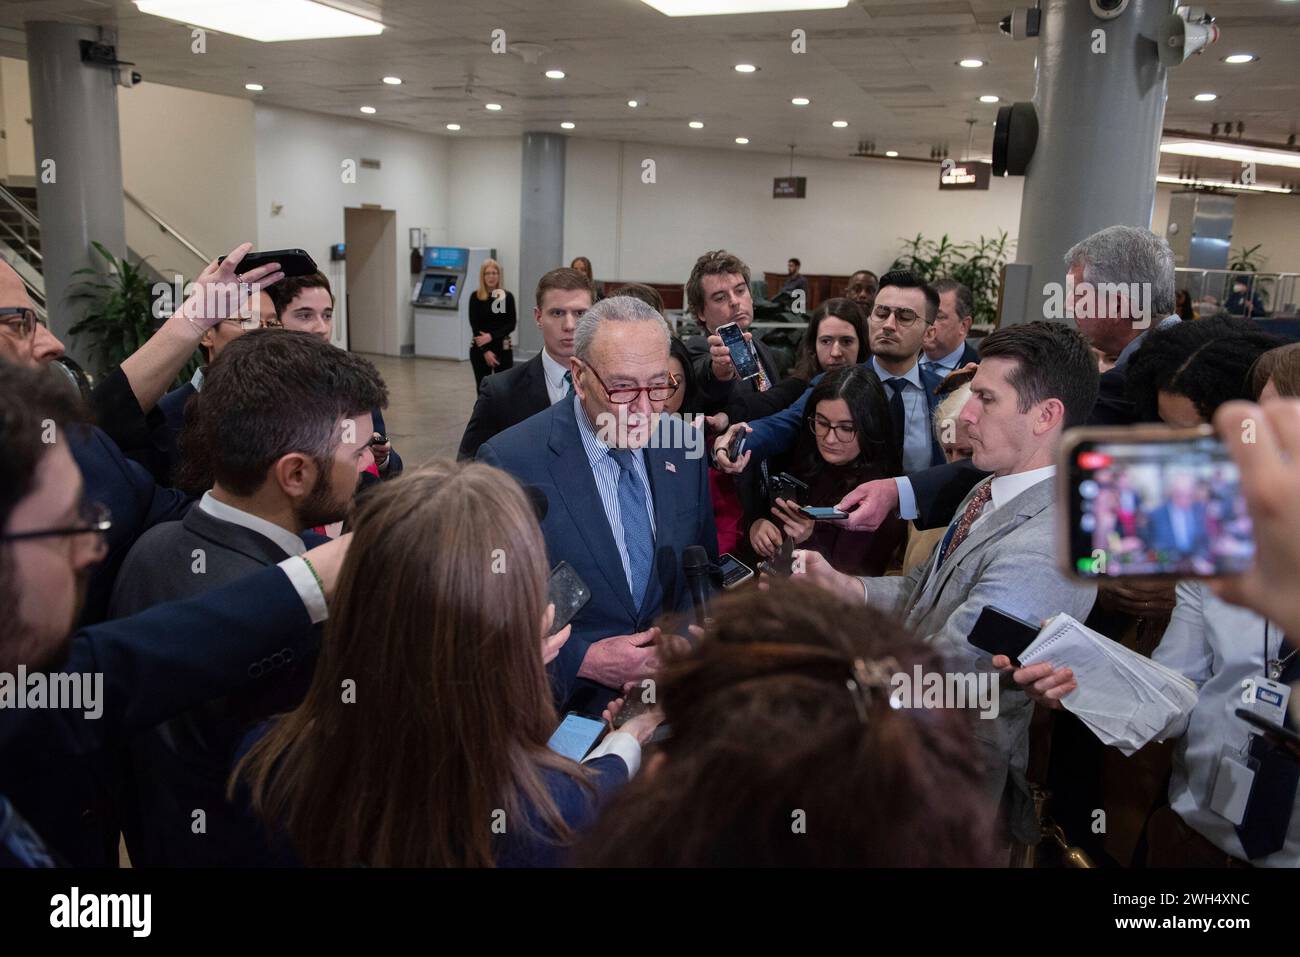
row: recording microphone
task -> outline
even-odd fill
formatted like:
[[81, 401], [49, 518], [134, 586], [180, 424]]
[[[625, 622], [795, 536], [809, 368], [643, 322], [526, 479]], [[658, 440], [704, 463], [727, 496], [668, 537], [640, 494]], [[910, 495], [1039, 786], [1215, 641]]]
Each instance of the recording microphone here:
[[693, 544], [684, 549], [682, 561], [683, 569], [694, 607], [696, 623], [703, 628], [707, 615], [707, 598], [712, 567], [706, 548]]

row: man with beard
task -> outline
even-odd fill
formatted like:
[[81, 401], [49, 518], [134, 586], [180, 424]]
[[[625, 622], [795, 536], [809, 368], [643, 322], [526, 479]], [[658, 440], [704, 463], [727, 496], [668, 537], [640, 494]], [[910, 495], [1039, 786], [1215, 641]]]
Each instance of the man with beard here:
[[[110, 606], [111, 618], [134, 614], [162, 602], [192, 596], [302, 552], [325, 539], [307, 530], [344, 519], [362, 471], [373, 461], [368, 443], [372, 433], [370, 409], [387, 404], [386, 388], [371, 363], [306, 332], [255, 330], [229, 343], [207, 369], [203, 388], [187, 412], [185, 469], [207, 472], [211, 487], [181, 521], [166, 522], [147, 531], [130, 551], [117, 578]], [[256, 693], [212, 703], [141, 735], [131, 745], [119, 812], [132, 863], [137, 866], [208, 866], [256, 864], [262, 844], [244, 834], [239, 816], [224, 800], [225, 781], [238, 742], [256, 721], [294, 706], [305, 688], [311, 662], [301, 658], [261, 680]], [[192, 827], [194, 809], [205, 810], [205, 828], [197, 833]]]
[[[0, 638], [0, 682], [6, 690], [0, 709], [0, 865], [39, 866], [61, 859], [73, 864], [102, 866], [116, 862], [116, 827], [106, 848], [103, 793], [114, 757], [132, 736], [205, 701], [257, 685], [275, 661], [311, 655], [318, 640], [312, 623], [321, 622], [350, 538], [332, 542], [194, 598], [162, 605], [132, 617], [85, 628], [72, 635], [91, 570], [106, 556], [113, 517], [90, 496], [73, 455], [78, 413], [67, 390], [50, 377], [8, 361], [0, 364], [0, 540], [0, 604], [10, 616]], [[91, 679], [98, 690], [93, 710], [30, 700], [29, 688], [57, 677]]]

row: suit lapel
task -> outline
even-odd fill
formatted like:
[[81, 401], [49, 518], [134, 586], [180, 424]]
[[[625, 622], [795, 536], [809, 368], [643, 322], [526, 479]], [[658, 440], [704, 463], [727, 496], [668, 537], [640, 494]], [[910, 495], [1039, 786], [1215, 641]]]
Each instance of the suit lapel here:
[[562, 406], [553, 418], [549, 446], [551, 453], [549, 468], [554, 485], [563, 501], [573, 524], [578, 530], [613, 594], [617, 595], [632, 617], [636, 618], [638, 610], [629, 590], [620, 555], [604, 509], [577, 425], [572, 397], [567, 397], [557, 404]]
[[185, 514], [183, 525], [188, 532], [209, 542], [216, 548], [240, 554], [262, 565], [272, 565], [290, 557], [280, 546], [265, 536], [251, 529], [214, 517], [196, 505]]
[[550, 407], [550, 403], [541, 351], [528, 364], [527, 374], [529, 378], [523, 391], [530, 410], [529, 416]]

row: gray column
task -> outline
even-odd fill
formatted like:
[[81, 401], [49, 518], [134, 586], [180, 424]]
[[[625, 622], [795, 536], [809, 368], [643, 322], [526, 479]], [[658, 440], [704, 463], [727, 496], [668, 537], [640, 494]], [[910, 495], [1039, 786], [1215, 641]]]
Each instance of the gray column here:
[[68, 291], [76, 282], [73, 271], [89, 266], [101, 267], [103, 262], [90, 245], [97, 241], [118, 257], [126, 255], [122, 173], [115, 74], [109, 67], [81, 63], [79, 40], [101, 40], [99, 28], [52, 22], [33, 22], [26, 25], [34, 147], [45, 286], [51, 327], [78, 361], [86, 362], [85, 345], [72, 342], [66, 331], [80, 319], [85, 307], [65, 300]]
[[[1062, 258], [1070, 246], [1101, 228], [1118, 224], [1149, 227], [1153, 211], [1160, 140], [1166, 96], [1166, 70], [1159, 65], [1155, 42], [1160, 22], [1173, 11], [1172, 0], [1133, 0], [1117, 19], [1101, 20], [1092, 14], [1088, 0], [1044, 0], [1034, 100], [1039, 124], [1038, 142], [1025, 179], [1019, 228], [1016, 262], [1031, 266], [1024, 315], [1003, 315], [1004, 325], [1043, 318], [1044, 284], [1063, 283], [1066, 271]], [[1092, 53], [1096, 28], [1105, 31], [1105, 53]]]
[[546, 272], [563, 265], [563, 244], [566, 137], [554, 133], [524, 132], [523, 139], [521, 189], [519, 287], [515, 295], [520, 313], [517, 350], [522, 355], [533, 355], [543, 348], [540, 332], [532, 320], [535, 285]]

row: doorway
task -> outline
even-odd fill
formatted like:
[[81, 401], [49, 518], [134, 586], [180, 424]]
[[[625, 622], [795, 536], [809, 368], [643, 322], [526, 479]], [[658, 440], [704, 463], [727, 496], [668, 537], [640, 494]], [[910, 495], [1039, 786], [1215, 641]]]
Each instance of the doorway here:
[[346, 246], [345, 277], [347, 328], [347, 348], [352, 351], [391, 355], [399, 355], [398, 342], [399, 321], [396, 290], [397, 271], [396, 214], [393, 210], [365, 207], [345, 209], [344, 239]]

